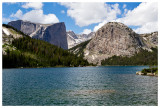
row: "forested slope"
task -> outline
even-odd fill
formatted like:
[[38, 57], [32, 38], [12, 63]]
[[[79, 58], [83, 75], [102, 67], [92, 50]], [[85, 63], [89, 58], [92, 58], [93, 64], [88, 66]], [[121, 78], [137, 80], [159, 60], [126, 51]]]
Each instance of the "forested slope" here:
[[[3, 55], [3, 68], [9, 68], [28, 67], [45, 67], [66, 66], [70, 67], [71, 66], [88, 66], [89, 64], [88, 62], [81, 57], [78, 57], [74, 54], [56, 46], [44, 41], [36, 39], [33, 39], [28, 36], [25, 35], [24, 37], [15, 39], [9, 44], [3, 44], [3, 48], [4, 48], [6, 53], [4, 54]], [[16, 30], [14, 31], [17, 33], [21, 33]], [[6, 27], [10, 28], [9, 26]], [[24, 35], [23, 32], [22, 35]]]

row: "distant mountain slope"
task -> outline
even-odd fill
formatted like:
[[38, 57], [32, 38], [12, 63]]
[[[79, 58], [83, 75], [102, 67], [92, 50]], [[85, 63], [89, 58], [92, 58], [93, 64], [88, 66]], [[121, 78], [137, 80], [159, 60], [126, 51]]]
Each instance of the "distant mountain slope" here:
[[77, 55], [77, 56], [84, 57], [84, 50], [86, 47], [86, 45], [92, 40], [88, 40], [88, 41], [83, 42], [75, 46], [68, 50], [71, 52]]
[[12, 41], [17, 38], [21, 38], [25, 36], [26, 38], [27, 34], [26, 36], [23, 32], [19, 31], [16, 29], [8, 25], [3, 24], [2, 29], [2, 44], [3, 46], [2, 50], [2, 54], [6, 54], [6, 50], [7, 48], [10, 49], [14, 49], [11, 44], [12, 44]]
[[65, 66], [69, 66], [67, 67], [74, 66], [85, 66], [89, 65], [89, 63], [81, 57], [78, 57], [72, 53], [68, 52], [67, 50], [63, 50], [63, 49], [49, 43], [41, 40], [33, 39], [19, 31], [7, 25], [3, 25], [2, 29], [3, 35], [2, 33], [3, 41], [3, 68], [9, 68], [28, 67], [46, 67]]
[[143, 38], [143, 42], [150, 48], [154, 47], [158, 47], [158, 32], [153, 32], [151, 33], [143, 34], [139, 34], [141, 35], [139, 36]]
[[89, 40], [93, 37], [94, 37], [95, 33], [93, 32], [92, 32], [88, 34], [76, 34], [72, 31], [67, 31], [67, 37], [68, 45], [68, 49], [69, 49], [81, 43]]
[[46, 41], [52, 44], [60, 47], [64, 49], [68, 49], [67, 37], [66, 32], [66, 28], [64, 22], [57, 23], [53, 24], [42, 24], [29, 22], [29, 21], [18, 20], [16, 21], [12, 21], [7, 24], [15, 28], [20, 31], [21, 31], [27, 35], [31, 36], [30, 37]]
[[111, 22], [106, 24], [98, 30], [95, 34], [95, 35], [87, 45], [83, 47], [83, 52], [81, 52], [82, 50], [79, 50], [79, 47], [75, 46], [72, 51], [73, 52], [76, 54], [80, 53], [83, 54], [84, 58], [88, 60], [91, 63], [97, 64], [101, 65], [101, 61], [111, 57], [114, 56], [125, 56], [129, 57], [133, 56], [141, 51], [145, 50], [148, 52], [152, 51], [151, 47], [156, 48], [158, 45], [158, 32], [143, 35], [143, 34], [140, 35], [135, 33], [132, 29], [129, 28], [125, 25], [121, 23], [113, 22]]

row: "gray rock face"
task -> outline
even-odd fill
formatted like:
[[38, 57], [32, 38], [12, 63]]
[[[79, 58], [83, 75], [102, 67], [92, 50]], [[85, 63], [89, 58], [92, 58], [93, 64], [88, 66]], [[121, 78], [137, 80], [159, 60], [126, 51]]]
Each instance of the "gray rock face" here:
[[35, 38], [39, 39], [44, 40], [50, 43], [60, 47], [64, 49], [68, 49], [68, 46], [66, 32], [66, 28], [64, 22], [53, 24], [43, 24], [33, 23], [28, 21], [16, 20], [18, 21], [13, 21], [8, 23], [8, 25], [12, 26], [17, 29], [30, 36], [33, 38]]
[[118, 56], [131, 56], [135, 54], [137, 51], [138, 53], [141, 48], [145, 49], [149, 49], [148, 48], [143, 41], [142, 38], [131, 29], [124, 25], [125, 24], [115, 22], [111, 22], [106, 24], [102, 27], [96, 32], [94, 37], [93, 38], [88, 44], [85, 49], [84, 54], [85, 58], [91, 63], [92, 63], [96, 64], [97, 62], [100, 66], [102, 60], [113, 56], [115, 55]]
[[76, 39], [78, 39], [78, 38], [74, 32], [72, 31], [67, 31], [67, 37], [68, 45], [68, 49], [69, 49], [75, 46], [76, 44], [77, 46], [77, 42]]
[[44, 40], [50, 43], [58, 46], [64, 49], [68, 49], [68, 45], [67, 41], [66, 32], [65, 24], [63, 23], [57, 23], [55, 24], [54, 24], [50, 26], [47, 27], [45, 31], [43, 36], [43, 40]]
[[90, 39], [93, 37], [94, 37], [95, 33], [93, 32], [92, 32], [89, 34], [76, 34], [72, 31], [68, 31], [67, 34], [68, 47], [69, 49], [77, 45]]
[[153, 33], [141, 34], [140, 35], [143, 39], [144, 43], [150, 48], [154, 47], [158, 47], [158, 32], [151, 32]]
[[67, 35], [75, 39], [78, 39], [77, 35], [72, 31], [67, 31]]
[[78, 34], [77, 37], [79, 38], [83, 38], [87, 40], [91, 39], [93, 36], [94, 38], [95, 32], [92, 32], [88, 34]]
[[19, 30], [28, 35], [32, 34], [33, 32], [37, 30], [40, 26], [40, 24], [30, 23], [32, 22], [27, 21], [17, 20], [18, 21], [13, 21], [8, 23], [8, 25], [9, 25], [17, 29], [18, 30]]

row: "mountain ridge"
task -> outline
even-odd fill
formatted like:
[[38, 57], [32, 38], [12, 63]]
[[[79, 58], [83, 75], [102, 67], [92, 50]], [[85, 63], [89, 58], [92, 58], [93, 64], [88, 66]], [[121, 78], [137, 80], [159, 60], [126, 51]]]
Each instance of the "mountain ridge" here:
[[51, 24], [43, 24], [35, 23], [28, 21], [19, 20], [15, 21], [12, 21], [7, 24], [11, 26], [12, 26], [18, 30], [19, 30], [26, 34], [26, 35], [30, 35], [30, 37], [42, 40], [44, 40], [52, 44], [60, 47], [64, 49], [68, 49], [68, 46], [66, 32], [66, 28], [64, 22], [62, 22]]
[[51, 44], [47, 42], [42, 40], [34, 39], [20, 31], [8, 25], [3, 25], [2, 33], [3, 41], [2, 49], [3, 59], [3, 68], [22, 68], [49, 67], [71, 67], [86, 66], [90, 65], [88, 62], [81, 57], [78, 57], [72, 53], [68, 52], [68, 51]]
[[[154, 45], [150, 44], [151, 45], [147, 44], [148, 40], [145, 43], [144, 36], [136, 33], [130, 28], [123, 24], [118, 22], [110, 22], [106, 24], [96, 31], [95, 35], [91, 40], [86, 46], [83, 50], [84, 54], [84, 58], [88, 60], [91, 63], [101, 65], [101, 61], [110, 57], [115, 56], [126, 56], [130, 57], [139, 52], [141, 49], [149, 51], [152, 51], [151, 47], [157, 47], [158, 45], [158, 32], [155, 32], [154, 35], [155, 38], [153, 39], [155, 43]], [[80, 53], [78, 51], [79, 48], [73, 49], [72, 52], [76, 53]], [[152, 43], [152, 41], [148, 42], [151, 43]], [[153, 36], [148, 35], [151, 37]]]
[[80, 44], [81, 43], [89, 40], [94, 37], [95, 33], [93, 32], [92, 32], [88, 34], [76, 34], [72, 31], [67, 31], [67, 37], [68, 45], [68, 49], [70, 49], [75, 46]]
[[[27, 24], [22, 24], [21, 31], [25, 30], [25, 34], [31, 35], [30, 36], [30, 37], [46, 41], [50, 43], [58, 46], [64, 49], [71, 49], [70, 51], [76, 54], [78, 53], [82, 56], [83, 54], [84, 59], [88, 60], [89, 63], [93, 63], [96, 64], [101, 65], [101, 61], [111, 57], [114, 56], [125, 56], [130, 57], [139, 52], [141, 49], [149, 51], [152, 51], [152, 48], [158, 47], [158, 32], [149, 33], [145, 34], [139, 34], [135, 33], [132, 29], [122, 23], [118, 22], [109, 22], [104, 25], [95, 32], [91, 32], [90, 34], [76, 34], [72, 31], [67, 31], [66, 33], [66, 30], [64, 22], [53, 24], [42, 25], [29, 22], [24, 22], [20, 20], [19, 21]], [[10, 23], [8, 24], [13, 25], [18, 28], [21, 24], [14, 25], [14, 23]], [[31, 32], [30, 29], [26, 30], [29, 26], [30, 27], [32, 28]], [[78, 47], [75, 46], [78, 45]], [[81, 53], [78, 52], [81, 51]], [[83, 47], [80, 46], [82, 45]]]

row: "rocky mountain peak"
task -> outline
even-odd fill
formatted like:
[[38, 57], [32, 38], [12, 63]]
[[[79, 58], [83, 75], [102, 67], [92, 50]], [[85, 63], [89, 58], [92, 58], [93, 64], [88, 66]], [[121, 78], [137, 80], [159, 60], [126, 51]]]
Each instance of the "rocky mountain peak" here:
[[28, 35], [32, 34], [34, 31], [40, 27], [40, 24], [33, 23], [29, 21], [18, 20], [16, 21], [12, 21], [7, 24], [17, 29], [18, 30], [19, 30]]
[[91, 33], [87, 35], [88, 34], [76, 34], [72, 31], [67, 31], [67, 34], [68, 46], [69, 49], [77, 45], [90, 39], [94, 36], [94, 32], [91, 32]]
[[18, 20], [16, 21], [12, 21], [7, 24], [17, 29], [18, 30], [19, 30], [33, 38], [35, 38], [39, 39], [44, 40], [50, 43], [60, 47], [64, 49], [68, 49], [68, 46], [66, 32], [66, 28], [64, 22], [62, 22], [51, 24], [42, 24], [29, 22], [29, 21]]
[[100, 64], [102, 60], [115, 55], [118, 56], [131, 56], [137, 52], [138, 52], [140, 48], [145, 48], [147, 49], [146, 45], [144, 43], [138, 33], [137, 35], [133, 30], [129, 28], [125, 25], [121, 23], [115, 22], [109, 22], [103, 26], [96, 32], [94, 37], [93, 38], [88, 44], [84, 52], [85, 57], [89, 62], [93, 63], [97, 64], [96, 63]]
[[72, 37], [70, 38], [78, 39], [77, 35], [72, 31], [70, 30], [71, 31], [67, 31], [68, 36]]

